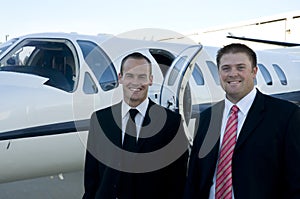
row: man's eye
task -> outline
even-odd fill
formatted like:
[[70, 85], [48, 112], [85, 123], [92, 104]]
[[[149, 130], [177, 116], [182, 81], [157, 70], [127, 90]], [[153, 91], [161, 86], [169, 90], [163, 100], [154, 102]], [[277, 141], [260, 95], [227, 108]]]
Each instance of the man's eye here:
[[139, 76], [139, 79], [146, 79], [148, 77], [146, 75], [143, 75]]
[[130, 74], [126, 74], [125, 77], [126, 78], [132, 78], [134, 76]]
[[238, 66], [238, 70], [244, 70], [245, 68], [245, 66]]
[[222, 67], [222, 71], [229, 71], [229, 67]]

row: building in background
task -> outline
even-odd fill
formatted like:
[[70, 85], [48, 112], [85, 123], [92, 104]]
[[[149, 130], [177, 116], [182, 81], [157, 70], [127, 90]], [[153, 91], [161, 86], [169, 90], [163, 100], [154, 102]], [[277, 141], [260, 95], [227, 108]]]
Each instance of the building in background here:
[[300, 10], [296, 11], [286, 13], [254, 19], [237, 23], [224, 25], [220, 26], [211, 27], [186, 33], [184, 34], [186, 35], [196, 42], [204, 45], [219, 46], [234, 42], [241, 42], [246, 44], [256, 49], [261, 49], [276, 48], [280, 46], [275, 45], [269, 45], [255, 42], [236, 40], [238, 39], [227, 38], [227, 36], [232, 36], [250, 38], [258, 39], [263, 40], [268, 40], [284, 42], [296, 43], [300, 44]]

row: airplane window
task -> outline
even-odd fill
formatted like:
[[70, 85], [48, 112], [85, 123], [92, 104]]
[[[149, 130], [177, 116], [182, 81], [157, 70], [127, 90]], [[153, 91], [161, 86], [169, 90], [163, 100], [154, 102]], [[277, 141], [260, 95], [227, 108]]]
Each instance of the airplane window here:
[[79, 40], [77, 41], [82, 51], [84, 58], [86, 62], [93, 72], [97, 79], [99, 83], [101, 88], [105, 91], [107, 91], [117, 87], [118, 85], [118, 81], [117, 74], [115, 70], [115, 68], [112, 62], [103, 50], [96, 44], [89, 41]]
[[192, 75], [194, 79], [195, 80], [197, 85], [204, 85], [204, 81], [203, 74], [201, 70], [197, 64], [195, 64], [194, 71], [193, 69]]
[[97, 86], [96, 85], [91, 77], [89, 73], [85, 73], [84, 81], [83, 85], [83, 89], [84, 93], [89, 94], [93, 94], [98, 92]]
[[73, 73], [74, 67], [69, 66], [67, 62], [68, 59], [74, 59], [73, 55], [71, 51], [67, 45], [65, 40], [57, 41], [59, 40], [52, 41], [40, 39], [29, 39], [25, 40], [18, 45], [8, 54], [2, 58], [0, 63], [2, 71], [8, 71], [31, 74], [48, 78], [47, 82], [44, 84], [50, 86], [69, 92], [73, 90], [74, 82], [73, 77]]
[[168, 85], [170, 86], [174, 85], [175, 82], [177, 78], [180, 71], [180, 67], [183, 65], [186, 60], [186, 56], [182, 57], [180, 57], [178, 61], [176, 63], [174, 67], [173, 67], [168, 80]]
[[280, 69], [279, 65], [275, 64], [272, 64], [273, 67], [282, 85], [287, 85], [287, 79], [285, 74], [281, 68]]
[[215, 63], [211, 61], [206, 61], [206, 63], [212, 75], [214, 80], [217, 85], [220, 85], [220, 81], [218, 73], [218, 69]]
[[263, 64], [258, 64], [258, 66], [266, 83], [268, 85], [272, 85], [272, 80], [271, 76], [269, 72]]

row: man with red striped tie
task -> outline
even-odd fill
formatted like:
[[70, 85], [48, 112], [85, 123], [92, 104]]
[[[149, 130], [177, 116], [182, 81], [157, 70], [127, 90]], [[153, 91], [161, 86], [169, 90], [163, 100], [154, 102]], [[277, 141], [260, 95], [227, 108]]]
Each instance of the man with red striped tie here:
[[218, 103], [201, 113], [198, 131], [195, 137], [189, 162], [188, 175], [185, 192], [185, 199], [293, 199], [300, 198], [300, 110], [298, 106], [290, 102], [278, 99], [261, 93], [255, 86], [255, 80], [258, 69], [256, 55], [254, 51], [244, 44], [234, 43], [225, 46], [218, 51], [217, 62], [221, 85], [226, 94], [225, 100]]

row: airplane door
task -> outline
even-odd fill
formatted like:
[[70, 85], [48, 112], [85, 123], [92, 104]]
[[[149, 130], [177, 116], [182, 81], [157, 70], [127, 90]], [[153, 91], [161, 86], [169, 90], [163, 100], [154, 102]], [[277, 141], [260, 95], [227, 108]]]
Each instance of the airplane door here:
[[196, 60], [200, 53], [202, 46], [200, 45], [195, 45], [187, 48], [183, 50], [173, 62], [168, 71], [162, 85], [160, 101], [161, 105], [181, 114], [185, 122], [186, 127], [188, 125], [191, 113], [191, 105], [192, 107], [191, 101], [190, 88], [188, 82], [192, 74]]

